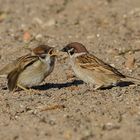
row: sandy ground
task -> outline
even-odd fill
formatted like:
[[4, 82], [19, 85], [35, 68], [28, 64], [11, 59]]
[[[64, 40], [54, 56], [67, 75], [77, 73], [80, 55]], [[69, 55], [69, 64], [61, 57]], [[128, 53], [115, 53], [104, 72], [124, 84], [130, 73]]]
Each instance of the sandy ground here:
[[[7, 90], [6, 81], [5, 77], [0, 79], [0, 140], [79, 140], [136, 140], [140, 140], [140, 86], [132, 86], [116, 87], [109, 89], [96, 91], [89, 91], [87, 85], [72, 75], [73, 74], [66, 59], [66, 62], [58, 60], [53, 72], [42, 84], [35, 88], [37, 93], [32, 92], [28, 93], [22, 91], [11, 93]], [[111, 64], [124, 74], [140, 78], [140, 0], [0, 0], [0, 58], [1, 68], [6, 64], [19, 57], [29, 52], [27, 48], [33, 48], [41, 44], [47, 44], [54, 47], [61, 48], [68, 43], [75, 41], [83, 43], [89, 51], [110, 64]]]

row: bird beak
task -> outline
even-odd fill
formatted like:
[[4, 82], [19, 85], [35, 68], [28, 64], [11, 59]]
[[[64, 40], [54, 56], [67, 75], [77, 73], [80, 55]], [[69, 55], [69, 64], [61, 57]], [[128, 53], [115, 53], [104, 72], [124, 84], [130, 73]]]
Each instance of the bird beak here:
[[49, 51], [50, 56], [58, 56], [60, 51], [55, 49], [53, 49]]
[[60, 50], [62, 52], [67, 52], [67, 49], [65, 47]]

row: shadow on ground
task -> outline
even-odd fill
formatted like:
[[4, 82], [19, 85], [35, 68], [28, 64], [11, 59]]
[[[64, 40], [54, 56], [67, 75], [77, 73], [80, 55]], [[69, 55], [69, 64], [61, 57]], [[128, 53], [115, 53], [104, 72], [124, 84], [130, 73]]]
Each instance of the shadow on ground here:
[[[55, 88], [59, 89], [73, 86], [77, 86], [82, 84], [85, 83], [81, 80], [75, 80], [71, 82], [61, 83], [47, 83], [43, 85], [36, 86], [32, 87], [32, 89], [39, 90], [48, 90], [54, 88], [55, 90]], [[124, 87], [134, 84], [133, 82], [120, 82], [122, 83], [118, 83], [117, 87]], [[102, 87], [100, 90], [112, 89], [114, 86], [110, 86], [108, 87]], [[7, 87], [3, 87], [2, 90], [7, 90]]]
[[[33, 89], [40, 90], [46, 90], [50, 89], [55, 88], [59, 89], [73, 86], [77, 86], [83, 84], [84, 82], [80, 80], [75, 80], [71, 82], [61, 83], [46, 83], [46, 84], [33, 87]], [[135, 83], [129, 82], [121, 82], [120, 84], [119, 82], [117, 86], [120, 87], [125, 87], [133, 84]], [[115, 86], [111, 86], [107, 87], [101, 88], [101, 90], [110, 89], [114, 87]]]
[[83, 84], [83, 81], [79, 80], [75, 80], [71, 82], [61, 83], [47, 83], [43, 85], [33, 87], [33, 89], [42, 90], [46, 90], [54, 88], [58, 88], [59, 89], [73, 86], [75, 85], [76, 86]]

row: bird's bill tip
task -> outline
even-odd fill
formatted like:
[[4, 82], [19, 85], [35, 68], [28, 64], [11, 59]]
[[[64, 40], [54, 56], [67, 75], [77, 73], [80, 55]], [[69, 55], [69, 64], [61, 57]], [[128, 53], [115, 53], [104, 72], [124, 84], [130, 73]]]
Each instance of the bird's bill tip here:
[[60, 55], [60, 51], [58, 50], [55, 49], [51, 50], [50, 54], [49, 52], [50, 56], [59, 56]]
[[60, 50], [62, 52], [67, 52], [66, 48], [65, 47]]

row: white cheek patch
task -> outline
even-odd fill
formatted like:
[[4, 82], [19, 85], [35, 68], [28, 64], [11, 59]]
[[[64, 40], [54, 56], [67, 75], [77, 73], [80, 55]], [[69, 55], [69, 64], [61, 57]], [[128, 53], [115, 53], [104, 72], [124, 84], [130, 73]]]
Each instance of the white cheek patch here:
[[49, 59], [49, 57], [47, 55], [45, 59], [47, 62]]
[[50, 63], [50, 56], [47, 55], [45, 59], [46, 62], [49, 63]]
[[71, 58], [80, 56], [87, 53], [85, 52], [81, 52], [83, 53], [75, 53], [72, 55], [70, 55], [70, 59]]

